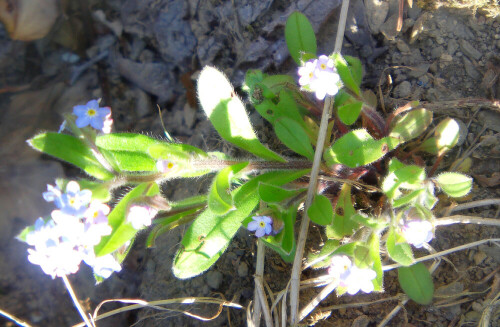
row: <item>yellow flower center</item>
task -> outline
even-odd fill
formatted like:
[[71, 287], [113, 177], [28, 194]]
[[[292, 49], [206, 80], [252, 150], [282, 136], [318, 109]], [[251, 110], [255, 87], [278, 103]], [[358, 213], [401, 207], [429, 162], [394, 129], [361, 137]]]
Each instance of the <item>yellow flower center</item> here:
[[172, 169], [174, 165], [172, 162], [170, 162], [167, 164], [167, 168], [169, 169]]
[[87, 112], [88, 116], [91, 116], [92, 117], [96, 115], [96, 110], [92, 109], [89, 109]]
[[313, 72], [310, 72], [309, 74], [309, 78], [313, 78]]
[[320, 67], [323, 71], [324, 70], [326, 69], [326, 65], [325, 64], [321, 64]]
[[260, 221], [259, 224], [259, 225], [261, 228], [265, 228], [266, 227], [266, 223], [264, 221]]

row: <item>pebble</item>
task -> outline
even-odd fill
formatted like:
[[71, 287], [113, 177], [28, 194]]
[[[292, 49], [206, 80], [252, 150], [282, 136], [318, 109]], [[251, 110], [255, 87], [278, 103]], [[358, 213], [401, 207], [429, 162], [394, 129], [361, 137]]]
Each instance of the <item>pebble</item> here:
[[244, 262], [240, 262], [239, 266], [238, 267], [238, 276], [241, 277], [246, 277], [248, 274], [248, 269], [249, 271], [248, 265]]
[[403, 81], [403, 82], [396, 86], [396, 87], [394, 90], [394, 94], [396, 98], [405, 98], [411, 94], [411, 83], [408, 81]]
[[387, 2], [379, 0], [365, 0], [365, 9], [366, 7], [365, 14], [367, 15], [367, 19], [371, 30], [372, 30], [373, 34], [378, 34], [380, 30], [381, 25], [383, 24], [386, 19], [389, 9], [389, 5]]
[[444, 48], [441, 46], [440, 46], [433, 48], [431, 51], [431, 57], [432, 59], [436, 59], [440, 57], [444, 52]]
[[403, 53], [408, 53], [410, 52], [410, 48], [402, 39], [398, 39], [396, 43], [396, 45], [399, 51]]
[[370, 322], [370, 318], [366, 315], [362, 315], [353, 320], [351, 327], [367, 327]]
[[459, 46], [458, 42], [454, 39], [451, 39], [448, 43], [447, 52], [449, 55], [453, 55], [455, 53]]
[[219, 271], [211, 271], [206, 274], [206, 280], [209, 287], [213, 289], [219, 289], [220, 286], [222, 282], [223, 276]]
[[410, 76], [414, 78], [418, 78], [426, 74], [429, 69], [429, 68], [431, 65], [432, 64], [424, 63], [415, 67], [415, 69], [410, 71], [408, 74]]
[[487, 257], [486, 253], [482, 252], [483, 251], [479, 251], [474, 255], [473, 259], [476, 265], [480, 265]]
[[479, 60], [482, 56], [482, 54], [466, 40], [462, 39], [461, 41], [460, 39], [460, 47], [463, 53], [467, 56], [472, 59]]
[[481, 77], [480, 73], [479, 73], [471, 62], [464, 57], [463, 56], [464, 66], [465, 70], [468, 76], [476, 80], [479, 80]]

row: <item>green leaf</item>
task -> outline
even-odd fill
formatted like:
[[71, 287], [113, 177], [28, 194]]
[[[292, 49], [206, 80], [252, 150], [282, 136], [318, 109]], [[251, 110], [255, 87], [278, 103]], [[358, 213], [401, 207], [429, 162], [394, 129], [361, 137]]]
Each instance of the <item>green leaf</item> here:
[[302, 155], [306, 157], [312, 161], [314, 156], [314, 151], [307, 134], [302, 127], [302, 126], [295, 121], [289, 118], [284, 117], [277, 120], [275, 124], [275, 132], [279, 139], [288, 147], [295, 152]]
[[428, 127], [431, 124], [433, 115], [432, 112], [422, 108], [423, 109], [417, 109], [405, 114], [396, 121], [389, 135], [396, 138], [401, 138], [405, 142], [416, 138], [422, 134]]
[[230, 83], [223, 73], [212, 67], [206, 66], [200, 74], [197, 87], [199, 100], [204, 111], [221, 137], [237, 146], [265, 159], [283, 162], [286, 161], [275, 153], [267, 148], [258, 140], [247, 115], [244, 105], [234, 91]]
[[350, 56], [344, 56], [345, 61], [348, 63], [351, 73], [352, 76], [357, 85], [361, 85], [363, 74], [363, 68], [360, 60], [357, 58]]
[[395, 148], [400, 143], [397, 139], [390, 137], [386, 137], [379, 140], [374, 140], [370, 134], [364, 129], [359, 129], [348, 132], [340, 138], [329, 148], [325, 151], [324, 156], [327, 163], [329, 165], [340, 163], [352, 168], [363, 166], [381, 159], [385, 154]]
[[359, 116], [360, 115], [363, 104], [364, 103], [360, 101], [356, 101], [358, 102], [351, 103], [338, 107], [338, 115], [340, 119], [344, 124], [349, 125], [355, 123]]
[[270, 203], [276, 203], [281, 202], [296, 195], [305, 190], [305, 189], [292, 190], [288, 190], [280, 187], [265, 183], [260, 182], [258, 189], [259, 195], [262, 201]]
[[309, 172], [309, 170], [302, 170], [300, 171], [275, 171], [263, 174], [253, 178], [238, 188], [231, 192], [235, 209], [222, 216], [215, 213], [208, 208], [196, 218], [194, 222], [190, 225], [185, 234], [182, 241], [182, 246], [177, 253], [174, 261], [173, 270], [174, 274], [179, 278], [184, 279], [198, 275], [211, 267], [218, 259], [227, 248], [232, 238], [236, 233], [245, 219], [250, 216], [257, 206], [259, 202], [258, 187], [260, 182], [263, 182], [274, 185], [282, 185], [290, 182], [300, 177]]
[[285, 37], [288, 49], [292, 57], [298, 66], [302, 64], [301, 59], [303, 53], [309, 53], [316, 54], [317, 49], [316, 38], [313, 28], [306, 16], [299, 12], [293, 12], [288, 18], [285, 27]]
[[359, 244], [355, 247], [354, 254], [354, 261], [356, 266], [363, 269], [363, 268], [367, 268], [372, 266], [373, 260], [372, 256], [370, 254], [370, 248], [367, 246]]
[[436, 155], [437, 155], [439, 150], [438, 149], [437, 145], [437, 141], [435, 137], [430, 137], [418, 146], [418, 148], [420, 151], [424, 151], [431, 154]]
[[327, 239], [321, 249], [318, 253], [309, 252], [307, 259], [308, 265], [313, 262], [317, 262], [311, 266], [315, 269], [324, 268], [330, 265], [331, 261], [331, 254], [339, 247], [340, 243], [338, 240], [331, 239]]
[[359, 82], [354, 78], [350, 68], [347, 61], [338, 53], [333, 53], [330, 57], [334, 60], [334, 65], [336, 68], [341, 80], [346, 87], [353, 92], [358, 96], [360, 95], [360, 80]]
[[310, 219], [315, 223], [323, 226], [330, 225], [333, 220], [333, 210], [332, 205], [329, 199], [322, 195], [317, 194], [314, 198], [313, 201], [308, 209], [307, 213]]
[[111, 198], [111, 196], [108, 185], [98, 182], [91, 181], [82, 179], [77, 181], [80, 186], [80, 189], [89, 189], [92, 193], [92, 199], [100, 201], [104, 203], [108, 202]]
[[359, 213], [355, 213], [351, 218], [353, 221], [364, 226], [368, 227], [372, 229], [383, 229], [387, 226], [387, 222], [381, 219], [377, 219], [373, 217], [369, 217]]
[[419, 190], [412, 191], [409, 193], [395, 200], [393, 204], [393, 208], [397, 208], [406, 205], [415, 203], [415, 201], [417, 201], [419, 196], [424, 192], [427, 190], [423, 189], [419, 189]]
[[93, 248], [97, 256], [102, 256], [113, 252], [129, 241], [136, 235], [137, 231], [126, 219], [129, 203], [136, 198], [144, 196], [155, 183], [144, 183], [137, 186], [125, 195], [110, 213], [108, 216], [108, 221], [113, 230], [111, 234], [103, 237], [100, 243]]
[[213, 182], [208, 195], [208, 207], [215, 213], [221, 215], [226, 213], [230, 210], [233, 209], [232, 198], [230, 193], [230, 189], [232, 176], [248, 165], [248, 162], [243, 162], [225, 168], [220, 171], [214, 178]]
[[393, 163], [392, 168], [390, 163], [389, 169], [389, 173], [384, 180], [381, 187], [382, 191], [390, 198], [395, 199], [400, 197], [401, 193], [400, 188], [414, 190], [422, 188], [422, 182], [426, 179], [425, 169], [415, 165], [409, 165], [407, 166], [392, 158], [391, 163]]
[[90, 148], [81, 140], [70, 135], [48, 132], [39, 134], [28, 140], [28, 144], [37, 150], [55, 157], [72, 164], [80, 168], [90, 175], [101, 180], [109, 180], [114, 178], [114, 174], [105, 169], [98, 161], [93, 154]]
[[405, 266], [409, 266], [409, 265], [413, 264], [414, 260], [413, 254], [411, 248], [409, 244], [405, 242], [404, 238], [396, 233], [392, 227], [387, 237], [386, 244], [387, 251], [390, 257], [395, 261]]
[[468, 176], [459, 173], [453, 172], [448, 172], [438, 175], [435, 179], [435, 181], [448, 196], [456, 198], [465, 196], [471, 191], [472, 187], [472, 178]]
[[409, 267], [402, 267], [398, 268], [398, 278], [402, 289], [411, 299], [420, 304], [427, 305], [432, 302], [434, 291], [434, 286], [431, 274], [423, 263], [417, 263]]
[[446, 118], [446, 119], [440, 122], [436, 128], [435, 133], [436, 145], [438, 149], [438, 155], [441, 155], [446, 152], [457, 144], [459, 138], [460, 132], [459, 134], [460, 129], [458, 124], [455, 120], [450, 118]]
[[351, 186], [346, 183], [342, 186], [336, 206], [332, 225], [327, 226], [326, 231], [328, 238], [335, 238], [340, 239], [344, 237], [352, 234], [354, 230], [358, 227], [357, 223], [351, 219], [355, 215], [355, 210], [352, 203], [351, 196]]
[[175, 228], [188, 223], [192, 221], [195, 217], [195, 215], [200, 213], [201, 208], [197, 207], [180, 212], [167, 217], [159, 218], [161, 219], [155, 219], [154, 223], [155, 225], [152, 230], [149, 234], [146, 243], [146, 247], [155, 247], [155, 242], [157, 237]]
[[372, 233], [369, 238], [367, 243], [369, 247], [370, 251], [370, 255], [373, 261], [373, 265], [372, 267], [375, 271], [377, 273], [377, 277], [373, 281], [375, 291], [383, 291], [383, 276], [382, 263], [380, 255], [381, 251], [380, 250], [380, 236], [376, 233]]

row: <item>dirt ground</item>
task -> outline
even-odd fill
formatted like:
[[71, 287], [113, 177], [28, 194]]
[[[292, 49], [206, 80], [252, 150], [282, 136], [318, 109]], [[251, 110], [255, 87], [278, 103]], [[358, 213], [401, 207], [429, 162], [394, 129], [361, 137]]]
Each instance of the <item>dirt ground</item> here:
[[[14, 239], [22, 228], [50, 212], [41, 194], [57, 176], [83, 177], [77, 169], [35, 153], [24, 142], [40, 130], [57, 130], [62, 121], [62, 114], [71, 111], [73, 106], [97, 98], [112, 107], [116, 131], [141, 132], [162, 138], [163, 132], [156, 104], [161, 107], [166, 130], [178, 140], [206, 149], [235, 154], [242, 153], [219, 138], [197, 105], [194, 81], [199, 70], [206, 65], [213, 65], [224, 71], [236, 86], [241, 86], [246, 69], [262, 69], [269, 73], [283, 73], [295, 76], [296, 66], [288, 55], [283, 34], [286, 17], [296, 9], [308, 16], [317, 32], [319, 53], [330, 53], [333, 49], [341, 0], [222, 0], [218, 1], [180, 0], [83, 0], [62, 2], [63, 13], [45, 38], [34, 42], [13, 41], [0, 24], [0, 309], [16, 316], [34, 326], [70, 326], [80, 321], [61, 280], [53, 280], [26, 260], [26, 245]], [[445, 117], [454, 117], [461, 125], [460, 143], [441, 163], [439, 170], [446, 170], [459, 158], [466, 158], [467, 173], [474, 177], [474, 190], [459, 203], [500, 197], [500, 17], [489, 17], [487, 12], [443, 5], [437, 9], [427, 2], [423, 9], [414, 1], [411, 9], [405, 0], [402, 30], [397, 30], [398, 0], [352, 0], [342, 53], [359, 57], [363, 62], [365, 73], [363, 88], [373, 90], [379, 97], [379, 110], [389, 112], [410, 100], [420, 100], [433, 110], [436, 123]], [[121, 271], [96, 287], [90, 269], [83, 264], [79, 272], [70, 278], [81, 301], [90, 312], [103, 300], [120, 298], [154, 300], [194, 296], [222, 297], [247, 307], [253, 296], [255, 238], [242, 228], [227, 251], [209, 271], [198, 277], [182, 281], [175, 279], [171, 271], [172, 260], [183, 233], [181, 228], [160, 237], [152, 250], [144, 247], [145, 233], [139, 236]], [[443, 258], [434, 274], [436, 296], [432, 305], [422, 306], [410, 301], [388, 322], [388, 326], [476, 326], [491, 299], [500, 293], [500, 244], [486, 243], [477, 247], [453, 253]], [[395, 270], [384, 276], [384, 293], [327, 298], [308, 322], [317, 326], [377, 326], [402, 300]], [[187, 306], [169, 306], [170, 312], [146, 309], [124, 313], [100, 321], [97, 326], [245, 326], [246, 310], [226, 309], [214, 320], [203, 322], [178, 313]], [[498, 228], [478, 225], [452, 225], [438, 228], [431, 246], [439, 251], [480, 240], [500, 237]], [[268, 251], [264, 278], [272, 291], [279, 292], [286, 286], [291, 268], [279, 256]], [[174, 200], [205, 190], [210, 183], [200, 180], [193, 189], [193, 181], [172, 181], [163, 186], [164, 195]], [[253, 110], [249, 112], [262, 142], [273, 147], [277, 142], [268, 125]], [[460, 214], [499, 219], [499, 204], [452, 212]], [[311, 227], [307, 251], [313, 251], [322, 239], [321, 228]], [[443, 198], [435, 212], [438, 217], [447, 215], [452, 202]], [[191, 312], [211, 316], [218, 312], [216, 306], [190, 308]], [[490, 318], [491, 326], [500, 326], [498, 303]], [[317, 293], [318, 289], [306, 289], [300, 303], [305, 303]], [[326, 272], [306, 270], [302, 278], [312, 278]], [[101, 311], [119, 308], [121, 304], [105, 304]], [[0, 316], [0, 324], [10, 327], [14, 324]]]

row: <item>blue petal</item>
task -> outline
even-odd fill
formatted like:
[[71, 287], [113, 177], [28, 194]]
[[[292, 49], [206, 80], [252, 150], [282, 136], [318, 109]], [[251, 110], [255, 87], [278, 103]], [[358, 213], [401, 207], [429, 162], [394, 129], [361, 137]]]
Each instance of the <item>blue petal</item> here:
[[260, 224], [256, 221], [252, 221], [248, 223], [247, 229], [251, 231], [256, 231], [258, 229], [259, 225]]
[[90, 124], [90, 119], [89, 117], [85, 115], [86, 116], [80, 116], [77, 118], [75, 123], [78, 128], [82, 128]]
[[97, 116], [90, 120], [90, 124], [94, 129], [98, 130], [102, 130], [104, 126], [104, 122], [102, 118]]

